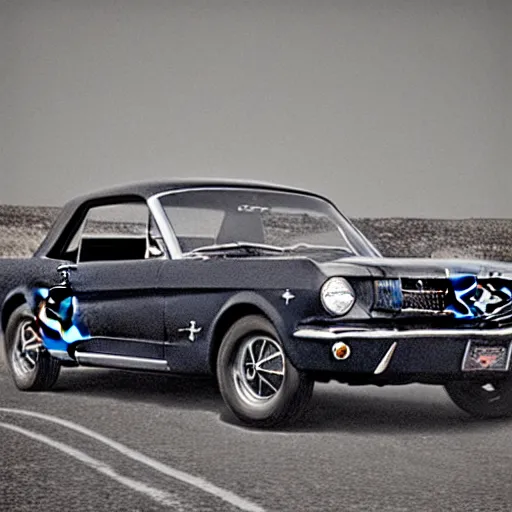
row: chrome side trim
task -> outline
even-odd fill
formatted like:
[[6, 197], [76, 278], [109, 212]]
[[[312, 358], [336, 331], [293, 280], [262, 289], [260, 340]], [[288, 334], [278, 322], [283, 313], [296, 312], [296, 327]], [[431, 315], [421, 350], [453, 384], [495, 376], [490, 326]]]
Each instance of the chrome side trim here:
[[[137, 338], [133, 338], [123, 337], [122, 338], [111, 336], [92, 336], [85, 339], [79, 343], [86, 343], [92, 341], [108, 341], [110, 340], [120, 342], [118, 341], [127, 342], [132, 342], [148, 344], [157, 345], [161, 345], [162, 343], [161, 341], [153, 340], [149, 340]], [[83, 352], [78, 351], [82, 354]]]
[[87, 365], [116, 368], [164, 371], [168, 369], [168, 364], [166, 360], [121, 356], [99, 353], [75, 352], [75, 356], [79, 364], [83, 365]]
[[391, 360], [395, 350], [397, 346], [397, 342], [395, 341], [388, 350], [376, 368], [374, 372], [377, 375], [383, 373], [387, 368]]
[[478, 337], [486, 336], [491, 337], [512, 337], [512, 326], [507, 328], [495, 329], [415, 329], [398, 331], [394, 330], [345, 329], [342, 331], [334, 329], [305, 328], [299, 329], [293, 333], [293, 337], [297, 338], [308, 339], [327, 340], [332, 341], [348, 339], [355, 339], [368, 340], [372, 339], [385, 340], [395, 340], [417, 338], [465, 338], [473, 336]]
[[67, 351], [63, 350], [48, 349], [49, 354], [53, 357], [60, 360], [69, 361], [73, 361], [74, 363], [74, 359], [70, 357]]
[[147, 201], [148, 207], [154, 218], [158, 228], [167, 247], [170, 255], [172, 259], [182, 259], [182, 252], [179, 243], [175, 234], [171, 227], [164, 210], [157, 196], [150, 197]]
[[440, 310], [428, 309], [408, 308], [404, 308], [400, 310], [401, 313], [410, 314], [436, 315], [444, 317], [447, 317], [454, 316], [453, 313], [449, 312], [445, 312]]

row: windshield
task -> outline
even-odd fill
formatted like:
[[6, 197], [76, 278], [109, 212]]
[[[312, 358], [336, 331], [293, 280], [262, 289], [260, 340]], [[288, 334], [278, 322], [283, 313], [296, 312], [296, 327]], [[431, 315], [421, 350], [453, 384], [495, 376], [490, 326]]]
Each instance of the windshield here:
[[328, 202], [319, 198], [298, 193], [278, 192], [254, 189], [218, 189], [212, 188], [174, 192], [161, 196], [160, 200], [183, 253], [210, 251], [218, 246], [219, 251], [233, 249], [233, 244], [256, 244], [278, 249], [291, 249], [295, 252], [308, 251], [333, 251], [333, 259], [348, 255], [379, 256], [378, 251]]

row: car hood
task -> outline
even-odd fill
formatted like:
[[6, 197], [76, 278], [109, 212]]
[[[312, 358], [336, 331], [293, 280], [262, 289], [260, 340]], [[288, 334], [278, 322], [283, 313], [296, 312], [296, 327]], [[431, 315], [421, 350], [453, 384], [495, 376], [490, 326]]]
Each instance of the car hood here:
[[395, 278], [405, 277], [416, 278], [442, 278], [462, 274], [470, 274], [482, 277], [490, 277], [494, 275], [512, 279], [512, 263], [497, 262], [493, 261], [463, 260], [458, 259], [446, 260], [411, 258], [383, 258], [361, 257], [348, 257], [327, 263], [317, 263], [327, 276], [340, 275], [351, 277], [372, 277]]

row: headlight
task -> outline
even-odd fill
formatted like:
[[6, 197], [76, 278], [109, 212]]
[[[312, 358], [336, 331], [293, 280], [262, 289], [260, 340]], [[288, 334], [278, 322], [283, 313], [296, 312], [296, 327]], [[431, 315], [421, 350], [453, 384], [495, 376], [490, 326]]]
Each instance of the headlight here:
[[320, 295], [323, 306], [331, 315], [341, 316], [347, 314], [355, 303], [355, 294], [351, 286], [344, 278], [338, 277], [333, 277], [326, 281], [322, 287]]

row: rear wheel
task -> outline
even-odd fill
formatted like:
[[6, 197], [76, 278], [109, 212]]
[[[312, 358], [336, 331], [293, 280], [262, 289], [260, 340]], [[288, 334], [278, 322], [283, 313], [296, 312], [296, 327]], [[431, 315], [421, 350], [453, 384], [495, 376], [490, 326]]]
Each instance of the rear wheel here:
[[222, 341], [217, 360], [217, 376], [221, 393], [227, 405], [240, 420], [248, 425], [260, 427], [272, 427], [289, 423], [296, 419], [304, 412], [313, 391], [314, 381], [305, 374], [294, 368], [284, 352], [282, 344], [275, 329], [269, 321], [259, 316], [247, 316], [237, 321], [229, 330]]
[[5, 333], [6, 358], [10, 372], [16, 385], [20, 390], [33, 391], [49, 390], [55, 383], [60, 373], [60, 362], [54, 358], [43, 348], [36, 329], [33, 315], [28, 305], [24, 304], [16, 309], [9, 319]]
[[462, 381], [449, 382], [445, 386], [446, 391], [455, 404], [460, 408], [475, 417], [480, 418], [496, 418], [512, 416], [512, 377], [488, 382]]

